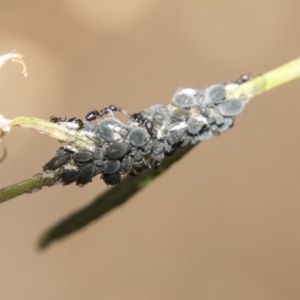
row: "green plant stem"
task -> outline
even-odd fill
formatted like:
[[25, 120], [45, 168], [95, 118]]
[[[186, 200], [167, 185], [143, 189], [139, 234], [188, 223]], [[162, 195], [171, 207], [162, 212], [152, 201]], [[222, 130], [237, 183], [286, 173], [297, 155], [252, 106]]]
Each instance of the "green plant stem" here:
[[19, 126], [36, 130], [43, 134], [47, 135], [58, 140], [59, 141], [78, 148], [93, 150], [95, 149], [95, 145], [92, 139], [87, 136], [88, 133], [83, 131], [71, 130], [68, 128], [55, 123], [35, 118], [27, 117], [15, 117], [11, 122], [11, 126]]
[[2, 203], [16, 197], [25, 193], [30, 193], [39, 190], [44, 186], [51, 186], [56, 183], [58, 178], [57, 179], [56, 173], [52, 172], [51, 176], [45, 177], [43, 173], [35, 175], [32, 177], [21, 182], [17, 183], [5, 188], [0, 189], [0, 203]]
[[[45, 134], [69, 145], [77, 148], [93, 150], [95, 149], [95, 145], [92, 139], [88, 137], [84, 131], [70, 130], [69, 128], [47, 121], [35, 118], [25, 117], [15, 117], [10, 123], [11, 126], [18, 126], [26, 128], [34, 129], [43, 134]], [[41, 173], [23, 181], [4, 188], [0, 189], [0, 204], [13, 198], [26, 193], [30, 193], [39, 190], [44, 186], [49, 186], [54, 184], [59, 180], [58, 173], [55, 171], [51, 172], [50, 171]]]
[[300, 77], [300, 58], [299, 58], [268, 72], [253, 79], [241, 85], [232, 91], [227, 91], [227, 98], [238, 98], [244, 96], [247, 98], [251, 98], [259, 95], [270, 90], [274, 89], [274, 88], [287, 83]]

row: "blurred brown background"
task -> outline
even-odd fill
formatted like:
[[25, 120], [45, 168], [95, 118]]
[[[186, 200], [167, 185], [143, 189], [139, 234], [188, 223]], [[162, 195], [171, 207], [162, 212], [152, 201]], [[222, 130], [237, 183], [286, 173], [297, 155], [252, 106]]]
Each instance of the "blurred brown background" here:
[[[87, 203], [107, 187], [96, 177], [93, 183], [81, 188], [74, 186], [46, 188], [37, 193], [19, 197], [0, 206], [0, 299], [107, 299], [173, 300], [186, 299], [273, 299], [300, 299], [300, 180], [299, 137], [300, 81], [298, 80], [254, 99], [237, 119], [233, 129], [198, 146], [170, 170], [124, 205], [81, 231], [41, 252], [35, 246], [37, 238], [48, 226]], [[0, 54], [15, 50], [24, 55], [29, 74], [27, 78], [22, 77], [20, 64], [8, 63], [0, 70], [0, 112], [9, 118], [22, 115], [48, 119], [51, 115], [84, 117], [88, 111], [115, 104], [133, 113], [157, 103], [168, 103], [174, 92], [180, 87], [206, 87], [252, 71], [262, 73], [300, 56], [299, 17], [300, 2], [295, 0], [242, 1], [142, 0], [5, 1], [0, 1]], [[0, 165], [1, 187], [17, 182], [41, 171], [42, 165], [54, 155], [59, 143], [32, 131], [15, 128], [4, 142], [9, 152], [6, 160]]]

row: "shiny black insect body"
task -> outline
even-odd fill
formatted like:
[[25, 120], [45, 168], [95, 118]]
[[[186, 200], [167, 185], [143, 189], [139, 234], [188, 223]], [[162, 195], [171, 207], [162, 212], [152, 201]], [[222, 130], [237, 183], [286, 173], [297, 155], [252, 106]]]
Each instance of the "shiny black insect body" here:
[[67, 118], [66, 117], [64, 118], [53, 116], [51, 116], [50, 119], [50, 121], [54, 123], [65, 122], [67, 121]]
[[78, 185], [81, 187], [90, 182], [91, 182], [93, 177], [94, 177], [96, 169], [96, 167], [94, 164], [90, 163], [82, 167], [79, 172], [78, 175], [76, 182], [76, 185]]
[[252, 73], [250, 74], [245, 74], [241, 75], [236, 81], [233, 82], [235, 83], [239, 85], [240, 85], [258, 76], [256, 75], [258, 74]]
[[62, 122], [60, 123], [67, 122], [74, 123], [78, 125], [78, 129], [82, 129], [84, 126], [84, 124], [82, 120], [76, 117], [73, 117], [69, 119], [65, 118], [67, 117], [63, 118], [54, 116], [51, 116], [50, 119], [51, 122], [55, 123], [59, 123]]
[[103, 174], [101, 177], [103, 180], [107, 185], [107, 186], [112, 185], [120, 184], [121, 180], [121, 174], [119, 173], [115, 173], [113, 174]]
[[96, 110], [89, 112], [86, 116], [86, 120], [88, 121], [92, 121], [102, 117], [108, 114], [112, 116], [114, 112], [119, 112], [123, 114], [128, 117], [130, 117], [130, 116], [126, 111], [119, 107], [116, 107], [115, 105], [111, 105], [101, 110]]
[[82, 129], [84, 125], [83, 121], [80, 119], [76, 117], [72, 117], [74, 118], [70, 118], [67, 122], [72, 122], [77, 124], [79, 128], [77, 129]]
[[44, 171], [57, 169], [61, 167], [72, 159], [73, 151], [63, 147], [62, 147], [57, 150], [56, 156], [55, 156], [47, 163], [43, 166]]
[[154, 126], [152, 122], [147, 118], [143, 116], [141, 112], [139, 112], [131, 115], [131, 118], [136, 122], [142, 124], [149, 134], [152, 135], [152, 134], [154, 130]]

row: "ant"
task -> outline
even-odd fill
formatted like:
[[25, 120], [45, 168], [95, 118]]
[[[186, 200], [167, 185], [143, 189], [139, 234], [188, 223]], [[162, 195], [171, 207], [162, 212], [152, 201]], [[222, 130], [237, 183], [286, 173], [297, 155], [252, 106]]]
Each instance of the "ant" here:
[[139, 112], [131, 115], [131, 118], [136, 122], [142, 124], [150, 135], [153, 133], [154, 127], [153, 123], [147, 118], [143, 116], [141, 112]]
[[66, 116], [65, 118], [64, 118], [53, 116], [51, 116], [50, 119], [51, 122], [56, 123], [65, 122], [69, 122], [74, 123], [78, 125], [78, 129], [82, 129], [84, 126], [84, 124], [82, 120], [76, 117], [73, 117], [67, 120]]
[[130, 117], [130, 116], [126, 111], [121, 108], [115, 106], [115, 105], [111, 105], [101, 110], [96, 110], [89, 112], [86, 116], [86, 120], [88, 121], [92, 121], [102, 117], [108, 114], [112, 116], [113, 116], [113, 112], [119, 112], [123, 114], [128, 117]]
[[257, 74], [253, 73], [249, 74], [245, 74], [241, 75], [238, 79], [234, 81], [234, 83], [240, 85], [246, 82], [247, 82], [252, 79], [258, 76]]
[[255, 73], [251, 73], [249, 74], [244, 74], [242, 75], [237, 79], [233, 81], [229, 81], [226, 83], [225, 84], [225, 89], [228, 91], [234, 90], [236, 88], [240, 85], [247, 82], [256, 77], [260, 75]]

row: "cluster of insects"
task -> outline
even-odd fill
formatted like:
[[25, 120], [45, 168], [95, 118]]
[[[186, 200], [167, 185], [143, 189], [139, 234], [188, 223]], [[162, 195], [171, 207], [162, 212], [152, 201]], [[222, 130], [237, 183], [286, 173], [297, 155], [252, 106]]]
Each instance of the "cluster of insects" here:
[[[120, 183], [122, 174], [137, 175], [144, 169], [155, 168], [159, 167], [165, 156], [174, 153], [178, 147], [182, 147], [206, 140], [213, 136], [227, 130], [233, 126], [234, 118], [244, 109], [244, 100], [239, 98], [226, 99], [226, 88], [233, 84], [238, 85], [246, 81], [248, 77], [244, 74], [240, 79], [227, 85], [216, 84], [203, 90], [188, 88], [178, 90], [174, 95], [169, 105], [155, 105], [141, 112], [131, 114], [119, 107], [112, 105], [102, 109], [89, 112], [84, 120], [75, 117], [69, 119], [52, 116], [50, 120], [72, 129], [89, 131], [95, 145], [95, 150], [78, 149], [68, 146], [64, 146], [58, 149], [56, 154], [44, 167], [44, 171], [60, 169], [61, 181], [65, 184], [76, 182], [80, 187], [92, 181], [94, 176], [99, 175], [107, 185], [114, 185]], [[127, 122], [122, 122], [114, 117], [114, 113], [121, 113], [128, 118]], [[91, 121], [96, 121], [95, 125], [91, 125]]]

